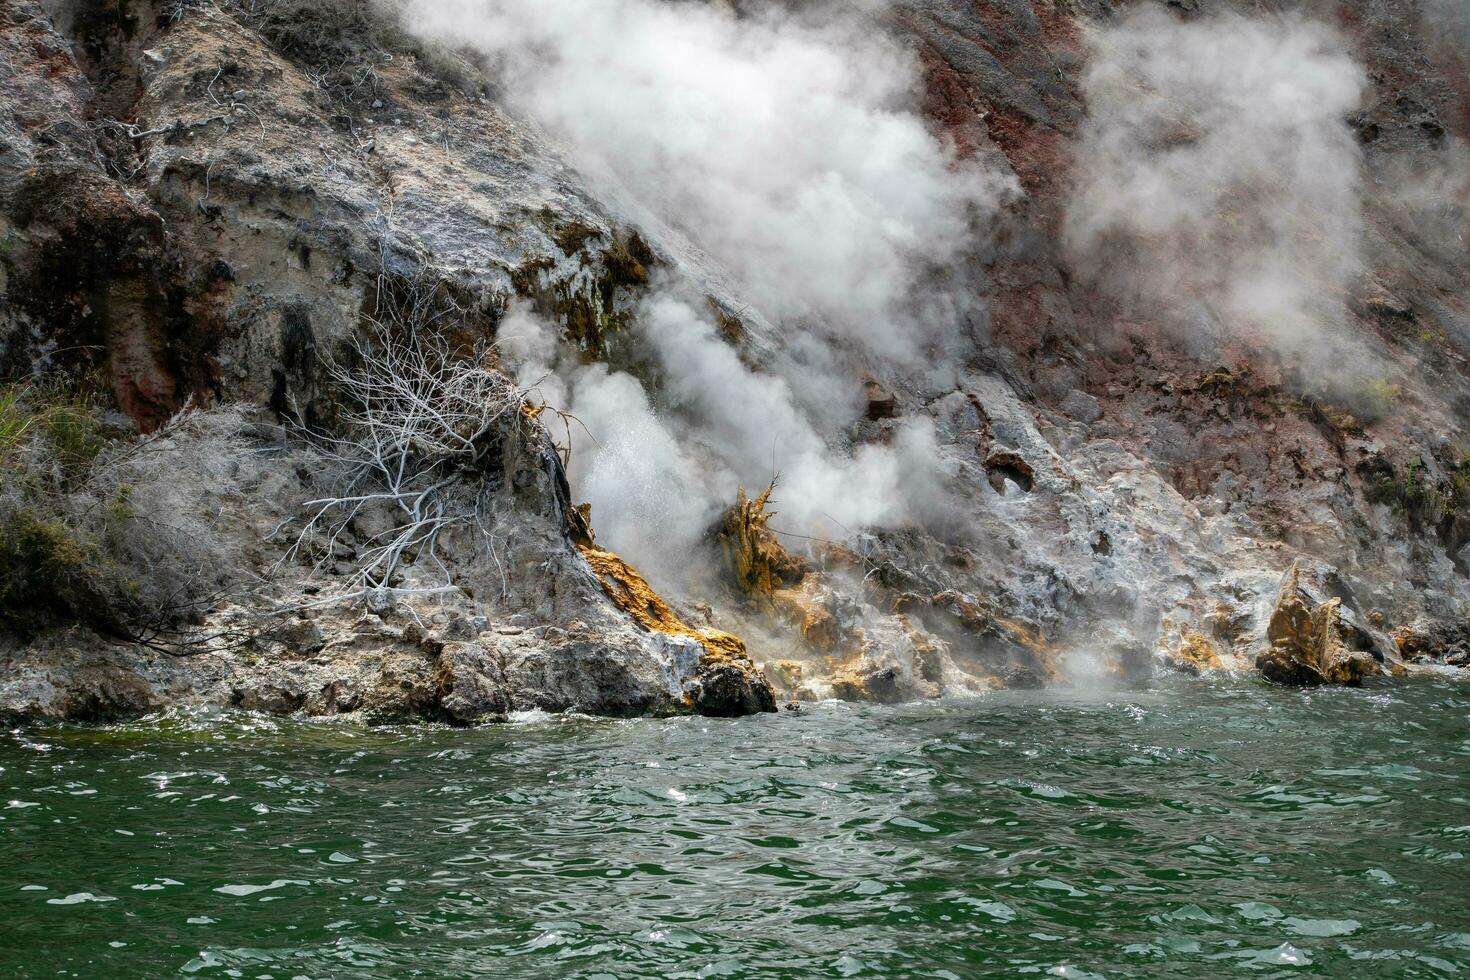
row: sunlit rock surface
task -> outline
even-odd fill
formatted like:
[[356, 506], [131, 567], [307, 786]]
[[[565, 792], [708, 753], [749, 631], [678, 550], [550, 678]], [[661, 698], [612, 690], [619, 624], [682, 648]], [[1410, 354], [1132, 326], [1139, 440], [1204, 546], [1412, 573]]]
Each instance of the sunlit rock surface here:
[[1376, 639], [1359, 623], [1351, 598], [1334, 571], [1297, 560], [1285, 576], [1267, 627], [1268, 648], [1257, 658], [1256, 665], [1268, 679], [1285, 684], [1308, 685], [1325, 683], [1355, 685], [1382, 672]]

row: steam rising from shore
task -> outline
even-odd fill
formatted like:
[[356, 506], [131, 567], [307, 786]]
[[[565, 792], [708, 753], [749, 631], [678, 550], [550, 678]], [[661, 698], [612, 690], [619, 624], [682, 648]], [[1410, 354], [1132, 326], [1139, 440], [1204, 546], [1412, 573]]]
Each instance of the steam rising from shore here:
[[658, 285], [639, 310], [636, 325], [656, 362], [664, 411], [658, 413], [640, 383], [630, 376], [556, 360], [555, 329], [518, 310], [501, 329], [502, 348], [523, 381], [545, 377], [543, 395], [583, 419], [596, 441], [574, 430], [572, 476], [577, 495], [591, 501], [598, 531], [631, 559], [654, 570], [680, 560], [742, 485], [758, 489], [779, 471], [782, 525], [839, 538], [845, 529], [897, 525], [911, 517], [907, 499], [938, 494], [933, 431], [926, 420], [906, 423], [886, 445], [849, 446], [846, 433], [861, 407], [859, 363], [905, 367], [938, 357], [975, 285], [948, 292], [936, 284], [970, 249], [977, 219], [1004, 185], [973, 164], [961, 163], [926, 125], [917, 108], [919, 71], [913, 57], [875, 29], [873, 3], [820, 5], [803, 18], [776, 4], [737, 14], [724, 4], [577, 0], [421, 0], [409, 4], [405, 19], [413, 30], [450, 43], [468, 44], [486, 55], [509, 103], [551, 130], [601, 193], [639, 223], [673, 228], [734, 276], [739, 293], [779, 327], [783, 350], [766, 373], [750, 369], [721, 335], [700, 297], [684, 295], [676, 282]]
[[524, 384], [542, 380], [539, 395], [588, 423], [588, 429], [570, 426], [571, 478], [579, 496], [592, 504], [598, 533], [646, 571], [676, 580], [690, 550], [733, 501], [734, 487], [761, 488], [779, 469], [781, 528], [841, 538], [847, 529], [896, 526], [925, 513], [911, 510], [912, 502], [943, 496], [933, 427], [924, 419], [899, 427], [890, 445], [859, 445], [851, 454], [835, 452], [797, 407], [786, 379], [747, 370], [692, 305], [670, 295], [655, 295], [639, 311], [641, 326], [655, 342], [661, 371], [669, 378], [669, 412], [657, 412], [639, 380], [601, 365], [577, 365], [558, 358], [557, 327], [521, 310], [512, 313], [500, 326], [500, 346], [507, 365]]
[[1327, 335], [1341, 337], [1346, 318], [1346, 291], [1362, 264], [1359, 152], [1345, 119], [1360, 101], [1366, 80], [1340, 38], [1325, 25], [1292, 17], [1248, 19], [1230, 13], [1186, 22], [1147, 6], [1091, 37], [1091, 62], [1081, 81], [1090, 112], [1077, 153], [1078, 185], [1069, 209], [1064, 239], [1078, 270], [1122, 301], [1129, 314], [1157, 318], [1192, 336], [1243, 336], [1299, 353]]

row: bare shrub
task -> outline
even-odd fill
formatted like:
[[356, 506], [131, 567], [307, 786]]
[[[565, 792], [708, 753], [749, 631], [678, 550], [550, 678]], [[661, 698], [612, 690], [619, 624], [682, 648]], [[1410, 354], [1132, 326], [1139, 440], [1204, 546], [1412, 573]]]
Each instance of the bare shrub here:
[[301, 64], [333, 101], [349, 104], [377, 97], [378, 71], [401, 55], [412, 55], [428, 75], [460, 91], [471, 89], [480, 75], [471, 59], [440, 44], [425, 41], [403, 29], [401, 18], [403, 0], [175, 0], [174, 19], [205, 7], [219, 7], [258, 30], [276, 49]]
[[[303, 504], [299, 515], [276, 530], [296, 532], [285, 559], [310, 560], [315, 574], [331, 566], [339, 571], [337, 587], [311, 605], [367, 600], [375, 604], [393, 596], [442, 594], [459, 591], [443, 545], [447, 535], [468, 530], [491, 565], [502, 568], [496, 542], [494, 501], [506, 438], [520, 439], [525, 391], [491, 365], [490, 347], [457, 352], [442, 334], [426, 328], [433, 317], [430, 297], [410, 289], [410, 301], [385, 320], [370, 320], [364, 335], [353, 339], [343, 360], [326, 360], [327, 373], [341, 402], [334, 433], [300, 431], [313, 443], [325, 470], [320, 482], [332, 490]], [[409, 564], [431, 575], [426, 584], [405, 584], [402, 574]], [[342, 561], [350, 563], [347, 575], [339, 574]]]

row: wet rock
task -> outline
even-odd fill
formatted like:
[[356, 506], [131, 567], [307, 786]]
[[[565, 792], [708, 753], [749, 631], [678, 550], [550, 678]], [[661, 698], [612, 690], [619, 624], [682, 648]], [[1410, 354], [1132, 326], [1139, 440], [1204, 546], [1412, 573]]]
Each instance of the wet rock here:
[[296, 683], [277, 683], [269, 681], [252, 685], [247, 689], [237, 691], [235, 704], [242, 709], [276, 715], [290, 715], [302, 709], [306, 703], [306, 695]]
[[1384, 652], [1383, 646], [1368, 624], [1368, 617], [1360, 610], [1357, 598], [1349, 584], [1336, 568], [1320, 560], [1308, 558], [1299, 558], [1294, 561], [1296, 589], [1302, 601], [1311, 606], [1321, 605], [1335, 598], [1340, 600], [1338, 619], [1347, 645], [1350, 649], [1370, 653], [1375, 660], [1382, 661]]
[[689, 689], [690, 702], [698, 714], [714, 717], [741, 717], [754, 714], [777, 711], [776, 700], [769, 681], [747, 659], [743, 661], [735, 658], [705, 656]]
[[372, 724], [390, 724], [445, 720], [441, 704], [441, 694], [436, 666], [426, 658], [415, 653], [392, 651], [384, 656], [373, 684], [364, 694], [361, 709], [365, 718]]
[[1113, 675], [1123, 680], [1132, 682], [1141, 681], [1150, 675], [1153, 663], [1151, 647], [1139, 642], [1127, 639], [1113, 641], [1103, 645], [1104, 662]]
[[471, 724], [503, 717], [513, 709], [513, 701], [507, 680], [497, 661], [483, 647], [474, 643], [454, 642], [443, 645], [438, 655], [439, 667], [434, 680], [439, 693], [441, 709], [450, 721], [461, 724]]
[[323, 686], [318, 696], [308, 707], [310, 713], [320, 715], [335, 715], [349, 713], [357, 710], [361, 704], [361, 693], [348, 679], [332, 679]]
[[1017, 690], [1030, 690], [1041, 689], [1046, 686], [1046, 679], [1036, 670], [1029, 666], [1018, 664], [1008, 664], [1001, 672], [1000, 678], [1005, 688]]
[[1226, 669], [1226, 663], [1210, 638], [1200, 631], [1184, 625], [1170, 632], [1166, 641], [1164, 656], [1165, 662], [1170, 666], [1185, 673], [1198, 674]]
[[876, 667], [860, 664], [838, 672], [832, 679], [832, 691], [835, 696], [844, 700], [884, 703], [897, 703], [905, 699], [898, 669], [892, 666]]
[[1344, 596], [1327, 594], [1333, 577], [1323, 574], [1317, 563], [1297, 560], [1283, 579], [1267, 630], [1268, 648], [1257, 657], [1256, 666], [1268, 679], [1278, 683], [1293, 685], [1339, 684], [1356, 685], [1383, 672], [1373, 654], [1354, 645], [1363, 642], [1362, 634], [1343, 617]]
[[1393, 631], [1392, 637], [1397, 653], [1403, 660], [1411, 662], [1439, 662], [1453, 666], [1465, 666], [1470, 660], [1470, 622], [1420, 621]]
[[799, 688], [802, 684], [804, 672], [803, 664], [797, 661], [789, 660], [779, 660], [765, 664], [763, 671], [770, 680], [784, 692], [792, 692]]
[[[727, 716], [775, 710], [775, 699], [769, 683], [749, 659], [743, 641], [721, 630], [693, 627], [650, 587], [640, 574], [617, 555], [585, 543], [577, 547], [611, 601], [670, 651], [703, 648], [685, 696], [698, 713]], [[676, 667], [674, 673], [681, 678], [685, 673]]]
[[1257, 621], [1253, 609], [1222, 600], [1216, 602], [1214, 606], [1203, 618], [1211, 636], [1231, 649], [1246, 639], [1256, 625]]
[[[568, 711], [613, 717], [662, 716], [688, 712], [682, 698], [670, 689], [669, 681], [655, 663], [631, 654], [628, 647], [636, 643], [635, 638], [603, 638], [587, 636], [559, 642], [522, 644], [510, 653], [505, 672], [512, 683], [513, 706], [518, 710]], [[701, 648], [690, 642], [695, 657]]]
[[846, 633], [831, 608], [838, 600], [819, 574], [807, 574], [799, 587], [778, 589], [767, 596], [770, 607], [777, 616], [794, 627], [801, 639], [813, 650], [831, 653], [845, 637]]

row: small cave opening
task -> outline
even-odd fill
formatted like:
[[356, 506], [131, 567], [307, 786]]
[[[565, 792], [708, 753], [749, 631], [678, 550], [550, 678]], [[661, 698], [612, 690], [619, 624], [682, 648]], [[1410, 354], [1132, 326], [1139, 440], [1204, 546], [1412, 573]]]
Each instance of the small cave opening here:
[[985, 466], [990, 484], [997, 493], [1006, 494], [1006, 482], [1012, 483], [1025, 493], [1029, 493], [1034, 489], [1035, 477], [1033, 468], [1018, 454], [1011, 452], [996, 452], [987, 458]]

